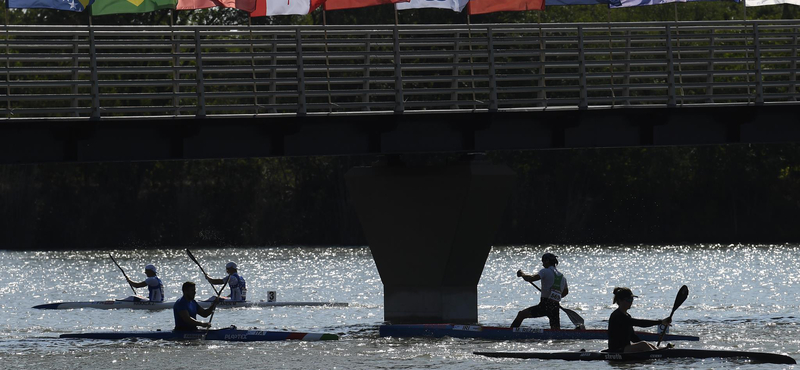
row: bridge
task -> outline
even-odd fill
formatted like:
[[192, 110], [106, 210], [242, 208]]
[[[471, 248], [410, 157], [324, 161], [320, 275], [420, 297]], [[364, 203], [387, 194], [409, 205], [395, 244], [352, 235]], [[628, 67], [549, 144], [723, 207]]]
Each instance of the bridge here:
[[[476, 152], [523, 149], [793, 141], [800, 139], [798, 124], [797, 40], [800, 21], [754, 21], [540, 24], [341, 26], [5, 26], [0, 139], [0, 163], [151, 160], [302, 155], [380, 154], [393, 155], [417, 152]], [[405, 166], [392, 158], [387, 165], [352, 169], [346, 178], [385, 288], [385, 319], [395, 322], [473, 322], [477, 320], [477, 284], [515, 176], [506, 166], [488, 164], [474, 157], [457, 165], [433, 168]]]

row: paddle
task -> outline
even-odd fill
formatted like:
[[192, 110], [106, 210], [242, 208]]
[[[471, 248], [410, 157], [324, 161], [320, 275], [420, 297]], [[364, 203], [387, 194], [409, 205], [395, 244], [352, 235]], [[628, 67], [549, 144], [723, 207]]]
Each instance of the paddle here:
[[[217, 294], [216, 300], [213, 302], [218, 302], [222, 292], [223, 292], [228, 283], [230, 279], [230, 274], [229, 274], [227, 279], [220, 290]], [[207, 329], [206, 334], [206, 336], [211, 329], [210, 325], [213, 319], [214, 315], [216, 311], [216, 306], [215, 308], [211, 314], [208, 322], [209, 326]], [[188, 253], [188, 248], [187, 251]]]
[[[559, 304], [559, 308], [565, 312], [572, 323], [576, 326], [585, 327], [584, 322], [585, 322], [583, 318], [578, 314], [575, 311], [565, 308]], [[531, 282], [529, 283], [535, 287], [535, 288], [541, 292], [541, 290], [535, 283]]]
[[113, 262], [119, 269], [122, 273], [123, 275], [126, 279], [127, 282], [128, 280], [129, 285], [133, 291], [135, 297], [137, 294], [137, 293], [135, 289], [131, 283], [130, 284], [130, 280], [128, 277], [125, 272], [110, 253], [109, 252], [109, 256]]
[[[190, 249], [186, 249], [186, 251], [191, 260], [195, 262], [200, 269], [206, 278], [208, 278], [208, 274], [205, 271], [202, 266], [189, 250]], [[224, 286], [223, 287], [220, 291], [217, 291], [217, 290], [213, 284], [211, 284], [212, 288], [217, 295], [219, 297], [224, 289]]]
[[[678, 309], [687, 298], [689, 293], [687, 285], [683, 285], [679, 290], [676, 297], [669, 319], [671, 320], [675, 311]], [[666, 332], [666, 327], [665, 330], [661, 332], [658, 342], [656, 347], [658, 347], [664, 336]]]

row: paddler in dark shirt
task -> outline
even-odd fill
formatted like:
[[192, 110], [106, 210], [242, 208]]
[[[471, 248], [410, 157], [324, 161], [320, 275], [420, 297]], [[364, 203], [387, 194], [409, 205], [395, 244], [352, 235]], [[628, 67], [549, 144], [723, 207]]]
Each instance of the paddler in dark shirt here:
[[175, 324], [175, 331], [196, 331], [198, 326], [208, 328], [212, 325], [209, 323], [196, 320], [196, 315], [199, 314], [203, 317], [207, 317], [212, 314], [219, 301], [218, 297], [207, 310], [203, 308], [194, 300], [196, 293], [196, 288], [195, 283], [188, 281], [182, 285], [183, 296], [175, 302], [173, 309]]
[[620, 306], [610, 315], [608, 326], [608, 337], [609, 335], [608, 348], [608, 352], [640, 352], [658, 349], [654, 345], [641, 340], [635, 333], [633, 327], [649, 327], [661, 324], [668, 325], [671, 323], [671, 318], [667, 318], [660, 320], [645, 320], [632, 318], [627, 311], [631, 308], [633, 300], [636, 297], [629, 288], [621, 287], [616, 287], [613, 292], [614, 296], [613, 302]]

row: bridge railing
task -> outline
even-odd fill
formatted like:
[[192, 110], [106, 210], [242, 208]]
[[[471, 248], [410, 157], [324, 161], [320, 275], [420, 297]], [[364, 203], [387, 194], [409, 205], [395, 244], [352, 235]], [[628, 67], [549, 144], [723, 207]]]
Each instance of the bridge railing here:
[[799, 96], [797, 78], [799, 21], [765, 21], [457, 25], [338, 26], [4, 26], [1, 34], [4, 52], [0, 79], [1, 111], [6, 118], [102, 118], [156, 116], [160, 117], [265, 115], [474, 110], [578, 109], [623, 106], [674, 106], [717, 103], [762, 104], [797, 101]]

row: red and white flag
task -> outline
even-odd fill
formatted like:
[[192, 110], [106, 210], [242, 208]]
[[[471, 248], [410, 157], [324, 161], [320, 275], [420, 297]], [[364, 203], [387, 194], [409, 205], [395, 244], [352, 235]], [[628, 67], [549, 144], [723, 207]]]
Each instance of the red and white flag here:
[[324, 5], [325, 10], [334, 10], [349, 9], [367, 7], [380, 5], [387, 4], [391, 4], [403, 2], [408, 2], [411, 0], [327, 0]]
[[468, 13], [472, 15], [506, 11], [521, 11], [536, 10], [540, 11], [544, 10], [545, 0], [470, 0], [467, 6]]
[[235, 8], [249, 12], [256, 10], [256, 0], [178, 0], [176, 7], [176, 10], [189, 10], [202, 9], [214, 7], [220, 7]]
[[256, 9], [250, 13], [250, 17], [283, 15], [305, 15], [310, 13], [315, 10], [323, 4], [326, 0], [257, 0], [256, 5]]

